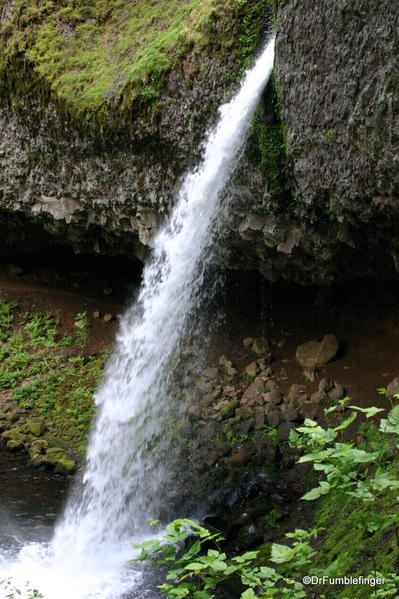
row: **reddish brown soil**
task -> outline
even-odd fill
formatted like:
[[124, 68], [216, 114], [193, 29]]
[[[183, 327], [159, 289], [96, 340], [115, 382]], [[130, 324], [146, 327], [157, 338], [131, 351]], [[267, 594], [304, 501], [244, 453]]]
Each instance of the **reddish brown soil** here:
[[[320, 378], [326, 376], [342, 383], [353, 402], [359, 405], [386, 405], [386, 400], [377, 394], [377, 387], [386, 386], [399, 372], [399, 289], [394, 282], [387, 285], [359, 282], [337, 288], [330, 293], [329, 307], [321, 309], [314, 305], [315, 290], [289, 285], [269, 285], [255, 275], [230, 275], [218, 301], [224, 313], [223, 324], [217, 328], [212, 342], [210, 363], [224, 353], [241, 370], [256, 357], [242, 345], [244, 337], [266, 335], [273, 340], [273, 369], [284, 393], [292, 383], [306, 384], [310, 393], [316, 389]], [[103, 269], [100, 261], [78, 260], [72, 265], [61, 262], [59, 270], [55, 264], [23, 265], [24, 272], [17, 276], [10, 274], [8, 264], [0, 265], [0, 297], [10, 301], [17, 301], [22, 311], [49, 311], [60, 318], [62, 329], [73, 332], [76, 313], [86, 310], [92, 325], [87, 352], [95, 352], [112, 345], [117, 328], [117, 318], [109, 322], [92, 317], [96, 309], [103, 315], [110, 312], [115, 318], [123, 311], [132, 296], [132, 287], [139, 285], [140, 273], [137, 267], [127, 264], [119, 264], [116, 259]], [[340, 342], [340, 351], [336, 359], [318, 372], [316, 381], [312, 384], [307, 383], [300, 367], [295, 360], [295, 352], [298, 344], [331, 333], [335, 334]], [[103, 292], [110, 289], [112, 293], [107, 295]]]

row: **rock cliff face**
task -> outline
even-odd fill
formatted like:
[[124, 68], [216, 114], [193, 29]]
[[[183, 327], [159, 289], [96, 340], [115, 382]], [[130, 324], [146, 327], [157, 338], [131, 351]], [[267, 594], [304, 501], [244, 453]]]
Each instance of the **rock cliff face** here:
[[[367, 0], [343, 0], [329, 3], [322, 0], [279, 0], [276, 4], [276, 59], [274, 81], [268, 88], [252, 130], [246, 153], [229, 190], [229, 218], [224, 229], [221, 256], [231, 267], [257, 269], [270, 279], [284, 278], [306, 283], [323, 284], [365, 275], [390, 276], [399, 265], [398, 207], [399, 189], [399, 6], [387, 0], [372, 4]], [[43, 54], [39, 54], [39, 85], [49, 84], [49, 92], [43, 94], [14, 83], [3, 86], [0, 96], [0, 223], [3, 251], [15, 251], [16, 246], [31, 252], [41, 239], [72, 246], [75, 251], [146, 257], [154, 233], [168, 213], [182, 172], [199, 158], [200, 144], [208, 125], [215, 120], [218, 105], [232, 94], [243, 59], [242, 47], [248, 37], [248, 23], [257, 23], [258, 31], [267, 29], [271, 17], [268, 3], [251, 1], [238, 3], [244, 11], [240, 18], [232, 11], [228, 20], [214, 19], [211, 47], [184, 51], [175, 67], [163, 79], [157, 108], [147, 106], [132, 113], [123, 112], [116, 127], [113, 109], [113, 124], [93, 119], [91, 127], [80, 127], [58, 101], [57, 90], [65, 88], [43, 79]], [[15, 12], [17, 3], [6, 2], [1, 18], [3, 27]], [[36, 72], [25, 59], [26, 78]], [[64, 25], [62, 31], [67, 40], [71, 34]], [[10, 82], [10, 71], [3, 73], [3, 79]]]
[[[256, 180], [253, 161], [247, 161], [235, 192], [234, 231], [241, 234], [242, 242], [235, 234], [231, 238], [234, 261], [245, 267], [257, 266], [269, 279], [286, 278], [308, 283], [322, 284], [367, 275], [385, 276], [393, 273], [398, 266], [399, 138], [399, 5], [388, 1], [371, 3], [366, 0], [353, 0], [340, 2], [280, 0], [277, 7], [275, 81], [286, 157], [280, 165], [280, 172], [285, 169], [287, 195], [270, 193], [270, 184], [276, 172], [263, 170], [263, 195], [258, 191], [262, 186]], [[267, 143], [271, 130], [266, 118], [264, 122]]]
[[[218, 107], [232, 96], [244, 67], [264, 31], [271, 28], [272, 11], [268, 4], [257, 0], [216, 2], [212, 0], [182, 0], [131, 4], [119, 15], [121, 3], [98, 1], [88, 8], [85, 2], [63, 7], [39, 8], [31, 1], [7, 0], [0, 15], [0, 170], [0, 210], [1, 248], [3, 252], [30, 252], [39, 250], [42, 242], [73, 246], [74, 251], [145, 258], [154, 234], [169, 213], [182, 173], [198, 161], [206, 129], [216, 120]], [[115, 27], [122, 40], [115, 46]], [[102, 51], [105, 43], [113, 48], [108, 54]], [[144, 39], [144, 50], [133, 45]]]

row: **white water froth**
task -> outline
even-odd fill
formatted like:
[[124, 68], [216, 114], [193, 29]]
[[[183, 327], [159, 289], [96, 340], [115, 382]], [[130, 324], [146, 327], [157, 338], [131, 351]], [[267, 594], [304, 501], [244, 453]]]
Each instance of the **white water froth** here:
[[[218, 125], [208, 136], [203, 160], [198, 169], [186, 175], [168, 225], [156, 236], [152, 258], [144, 270], [142, 288], [137, 301], [122, 318], [113, 357], [108, 365], [104, 381], [96, 395], [98, 415], [89, 445], [85, 474], [71, 496], [52, 543], [48, 546], [35, 544], [24, 547], [16, 561], [0, 565], [0, 573], [35, 584], [47, 599], [89, 599], [108, 599], [121, 596], [123, 590], [136, 584], [140, 573], [126, 569], [125, 563], [132, 555], [131, 538], [144, 530], [146, 517], [156, 517], [162, 501], [162, 489], [168, 473], [167, 454], [162, 445], [162, 415], [166, 406], [171, 360], [178, 352], [187, 329], [191, 326], [207, 262], [211, 253], [205, 251], [214, 240], [213, 234], [220, 209], [222, 192], [238, 160], [255, 110], [273, 68], [274, 44], [272, 39], [258, 58], [253, 68], [248, 71], [237, 95], [227, 104], [221, 107]], [[150, 450], [156, 444], [159, 458]]]

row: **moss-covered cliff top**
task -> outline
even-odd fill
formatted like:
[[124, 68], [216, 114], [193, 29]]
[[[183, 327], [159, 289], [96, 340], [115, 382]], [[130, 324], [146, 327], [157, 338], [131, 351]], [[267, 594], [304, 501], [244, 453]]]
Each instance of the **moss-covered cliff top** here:
[[17, 80], [22, 87], [25, 82], [21, 72], [28, 66], [55, 98], [77, 114], [99, 112], [104, 106], [117, 105], [128, 110], [136, 100], [147, 103], [160, 96], [168, 71], [189, 54], [207, 51], [228, 53], [240, 51], [244, 59], [250, 55], [258, 43], [262, 28], [262, 14], [269, 3], [261, 0], [6, 0], [0, 18], [0, 79]]

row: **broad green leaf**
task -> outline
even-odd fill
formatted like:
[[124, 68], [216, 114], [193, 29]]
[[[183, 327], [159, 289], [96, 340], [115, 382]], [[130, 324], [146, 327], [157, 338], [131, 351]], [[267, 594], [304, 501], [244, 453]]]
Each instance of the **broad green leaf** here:
[[288, 546], [274, 543], [273, 542], [271, 552], [271, 561], [275, 563], [285, 563], [291, 560], [294, 554], [293, 549]]
[[365, 408], [357, 407], [359, 406], [350, 405], [349, 408], [353, 409], [365, 414], [367, 418], [370, 418], [376, 415], [377, 413], [386, 411], [385, 410], [385, 409], [375, 407]]
[[208, 567], [208, 565], [203, 563], [197, 562], [193, 562], [185, 566], [186, 570], [193, 571], [200, 571]]
[[352, 412], [348, 418], [343, 421], [340, 425], [334, 428], [335, 431], [338, 431], [346, 429], [357, 417], [357, 416], [356, 412]]
[[221, 572], [226, 570], [227, 566], [226, 562], [219, 560], [214, 560], [211, 565], [211, 569], [216, 572]]
[[248, 589], [241, 594], [241, 599], [256, 599], [256, 596], [253, 590], [254, 589]]
[[329, 483], [325, 481], [321, 481], [319, 487], [314, 488], [303, 496], [301, 499], [308, 501], [314, 500], [319, 498], [321, 495], [325, 495], [329, 492], [331, 487]]

